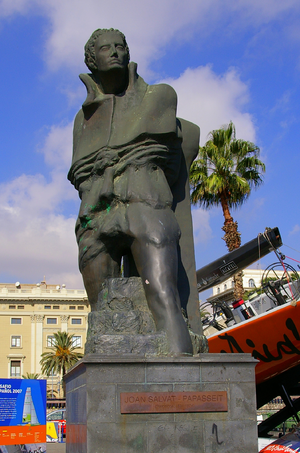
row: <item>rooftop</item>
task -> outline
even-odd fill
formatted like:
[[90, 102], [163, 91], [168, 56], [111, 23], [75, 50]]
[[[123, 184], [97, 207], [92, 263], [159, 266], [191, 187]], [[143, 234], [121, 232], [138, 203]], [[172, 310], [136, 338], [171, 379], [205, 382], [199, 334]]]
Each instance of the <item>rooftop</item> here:
[[19, 299], [25, 300], [40, 299], [46, 299], [66, 301], [73, 300], [80, 300], [86, 303], [88, 302], [86, 291], [83, 289], [68, 289], [63, 285], [48, 284], [44, 281], [37, 284], [25, 284], [17, 282], [15, 284], [11, 283], [0, 283], [0, 300]]

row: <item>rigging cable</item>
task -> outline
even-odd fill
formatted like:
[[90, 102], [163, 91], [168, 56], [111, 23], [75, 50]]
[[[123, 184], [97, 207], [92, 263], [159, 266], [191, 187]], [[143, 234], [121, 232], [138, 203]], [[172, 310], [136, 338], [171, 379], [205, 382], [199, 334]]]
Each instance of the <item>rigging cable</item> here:
[[263, 235], [270, 245], [276, 255], [282, 266], [284, 270], [285, 275], [287, 279], [288, 284], [292, 299], [291, 305], [296, 306], [296, 300], [293, 293], [290, 282], [289, 275], [286, 269], [284, 264], [283, 259], [285, 259], [285, 256], [281, 253], [280, 249], [276, 250], [269, 238], [267, 228], [263, 234]]
[[[261, 262], [261, 246], [260, 239], [261, 233], [259, 233], [258, 236], [258, 257], [259, 255], [258, 261], [259, 269], [257, 270], [260, 270], [260, 278], [262, 277]], [[262, 305], [262, 291], [260, 294], [260, 302]]]
[[300, 263], [300, 261], [287, 256], [285, 257], [296, 262]]
[[289, 248], [297, 252], [298, 253], [300, 253], [300, 251], [298, 251], [298, 250], [291, 247], [285, 244], [283, 244], [284, 246]]

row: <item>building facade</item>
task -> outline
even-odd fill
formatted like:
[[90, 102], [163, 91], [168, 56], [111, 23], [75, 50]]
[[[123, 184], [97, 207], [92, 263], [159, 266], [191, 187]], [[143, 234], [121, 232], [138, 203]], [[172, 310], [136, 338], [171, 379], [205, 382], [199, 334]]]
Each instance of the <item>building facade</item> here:
[[[41, 368], [40, 361], [42, 352], [49, 352], [54, 340], [53, 334], [58, 331], [64, 331], [74, 335], [73, 343], [77, 351], [83, 353], [86, 339], [88, 313], [90, 309], [85, 290], [74, 290], [68, 289], [64, 286], [48, 285], [44, 281], [37, 285], [17, 284], [0, 284], [0, 378], [19, 378], [28, 373], [37, 373], [41, 375]], [[55, 387], [59, 387], [60, 376], [53, 376], [48, 379]]]
[[[213, 303], [219, 300], [225, 301], [230, 303], [234, 301], [234, 281], [232, 276], [227, 280], [213, 287], [213, 294], [206, 301]], [[248, 268], [243, 270], [243, 286], [245, 291], [251, 290], [255, 291], [255, 288], [260, 288], [261, 284], [262, 277], [265, 271], [261, 269], [254, 269]], [[283, 276], [284, 272], [280, 270], [276, 270], [276, 275], [280, 278]], [[269, 276], [273, 276], [273, 274]]]

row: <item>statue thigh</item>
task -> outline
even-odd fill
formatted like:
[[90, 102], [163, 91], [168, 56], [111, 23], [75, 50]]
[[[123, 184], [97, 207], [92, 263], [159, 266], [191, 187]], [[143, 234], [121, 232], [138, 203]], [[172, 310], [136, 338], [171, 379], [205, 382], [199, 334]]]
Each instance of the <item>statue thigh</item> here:
[[[177, 288], [178, 258], [178, 243], [180, 235], [179, 227], [173, 211], [169, 207], [162, 209], [155, 209], [150, 206], [143, 203], [132, 203], [127, 210], [127, 219], [129, 227], [129, 235], [133, 238], [131, 250], [134, 261], [139, 274], [141, 276], [146, 295], [150, 308], [153, 312], [154, 317], [160, 319], [162, 311], [175, 310], [180, 309], [180, 303]], [[155, 315], [157, 311], [160, 315]]]
[[[134, 238], [131, 247], [131, 251], [138, 271], [141, 277], [148, 304], [155, 320], [157, 330], [162, 330], [166, 332], [172, 353], [192, 352], [192, 344], [187, 327], [181, 312], [181, 305], [177, 285], [178, 263], [178, 243], [180, 235], [180, 230], [174, 214], [170, 208], [156, 209], [141, 203], [131, 204], [127, 213], [130, 232]], [[140, 222], [133, 222], [138, 218]]]

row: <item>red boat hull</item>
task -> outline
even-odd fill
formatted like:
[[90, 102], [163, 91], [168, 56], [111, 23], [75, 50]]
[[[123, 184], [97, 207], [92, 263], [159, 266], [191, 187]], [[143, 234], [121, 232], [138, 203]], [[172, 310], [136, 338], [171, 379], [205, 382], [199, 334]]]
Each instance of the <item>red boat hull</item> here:
[[251, 353], [253, 357], [259, 360], [255, 371], [257, 384], [267, 380], [276, 375], [291, 368], [300, 363], [300, 300], [294, 307], [289, 303], [278, 307], [260, 315], [218, 332], [208, 337], [209, 353]]

